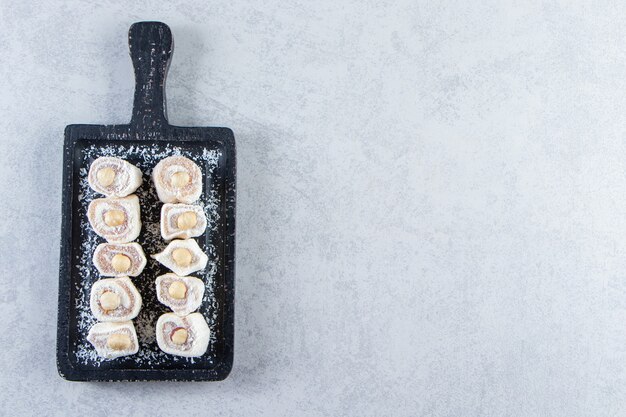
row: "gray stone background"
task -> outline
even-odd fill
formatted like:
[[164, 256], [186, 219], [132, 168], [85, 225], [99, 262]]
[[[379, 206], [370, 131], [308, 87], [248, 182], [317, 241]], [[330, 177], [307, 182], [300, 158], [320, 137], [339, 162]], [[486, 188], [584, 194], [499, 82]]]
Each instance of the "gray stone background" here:
[[[626, 413], [626, 8], [624, 3], [481, 2], [343, 1], [220, 2], [178, 1], [2, 1], [0, 8], [0, 196], [0, 263], [3, 267], [0, 296], [0, 415], [79, 416], [326, 416], [612, 416]], [[55, 351], [63, 128], [69, 123], [124, 123], [130, 120], [133, 82], [126, 36], [131, 22], [158, 19], [170, 24], [177, 44], [168, 80], [169, 113], [172, 124], [229, 126], [235, 131], [238, 147], [237, 268], [235, 368], [223, 383], [70, 383], [56, 375]]]

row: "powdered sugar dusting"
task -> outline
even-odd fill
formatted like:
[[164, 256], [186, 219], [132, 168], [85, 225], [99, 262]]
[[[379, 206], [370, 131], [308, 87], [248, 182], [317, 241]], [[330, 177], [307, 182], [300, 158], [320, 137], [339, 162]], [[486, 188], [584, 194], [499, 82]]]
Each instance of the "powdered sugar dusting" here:
[[[192, 367], [200, 362], [211, 364], [215, 355], [215, 327], [217, 320], [218, 302], [215, 296], [215, 277], [220, 260], [213, 242], [217, 230], [220, 203], [217, 189], [214, 185], [215, 171], [220, 161], [221, 150], [204, 147], [201, 152], [196, 144], [192, 147], [183, 143], [176, 145], [158, 142], [137, 144], [88, 145], [81, 151], [82, 163], [79, 171], [78, 212], [80, 223], [80, 239], [75, 245], [74, 272], [81, 278], [75, 281], [75, 311], [77, 335], [74, 352], [78, 363], [96, 367], [150, 368], [175, 363], [180, 368]], [[104, 242], [90, 227], [86, 215], [89, 202], [102, 196], [89, 187], [87, 180], [89, 166], [97, 157], [110, 156], [121, 158], [137, 166], [143, 172], [143, 183], [135, 193], [140, 199], [142, 227], [141, 233], [136, 241], [141, 245], [148, 258], [148, 262], [142, 274], [132, 280], [142, 296], [143, 302], [142, 309], [134, 322], [140, 346], [137, 354], [112, 360], [101, 359], [86, 338], [89, 329], [97, 322], [90, 311], [89, 300], [92, 283], [101, 278], [92, 261], [93, 252], [98, 244]], [[156, 276], [169, 272], [149, 256], [163, 250], [166, 245], [160, 234], [160, 212], [162, 204], [158, 199], [150, 176], [155, 165], [162, 159], [174, 155], [182, 155], [196, 162], [203, 172], [204, 182], [203, 192], [197, 204], [203, 207], [207, 220], [206, 233], [195, 240], [209, 257], [209, 261], [205, 269], [191, 275], [205, 282], [205, 291], [202, 304], [198, 311], [205, 317], [212, 332], [207, 354], [199, 358], [187, 358], [174, 356], [163, 353], [156, 344], [155, 327], [158, 317], [170, 309], [157, 301], [155, 283]]]

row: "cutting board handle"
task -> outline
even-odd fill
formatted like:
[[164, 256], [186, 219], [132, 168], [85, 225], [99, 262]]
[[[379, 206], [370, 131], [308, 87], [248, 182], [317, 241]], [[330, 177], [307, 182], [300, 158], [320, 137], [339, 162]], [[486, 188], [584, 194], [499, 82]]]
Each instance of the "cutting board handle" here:
[[139, 131], [155, 131], [168, 124], [167, 119], [165, 91], [165, 82], [168, 68], [173, 49], [173, 41], [170, 29], [167, 25], [161, 22], [136, 22], [129, 28], [129, 46], [135, 74], [135, 89], [133, 111], [131, 122], [131, 127]]

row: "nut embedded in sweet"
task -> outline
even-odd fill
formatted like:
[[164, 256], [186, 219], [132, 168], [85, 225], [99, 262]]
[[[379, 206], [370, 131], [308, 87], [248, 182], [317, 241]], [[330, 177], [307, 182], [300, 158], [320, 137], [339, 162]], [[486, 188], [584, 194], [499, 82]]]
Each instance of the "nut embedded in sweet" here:
[[107, 345], [110, 349], [115, 350], [125, 350], [131, 347], [131, 338], [127, 335], [118, 333], [114, 333], [109, 336], [107, 340]]
[[172, 251], [172, 257], [175, 262], [178, 266], [185, 267], [190, 266], [192, 259], [192, 254], [188, 249], [184, 248], [177, 248]]
[[186, 285], [183, 282], [179, 281], [176, 281], [172, 282], [168, 289], [168, 292], [171, 297], [175, 299], [184, 299], [186, 295], [187, 289]]
[[178, 328], [177, 328], [172, 332], [171, 337], [172, 342], [178, 345], [184, 344], [187, 341], [188, 337], [188, 331], [184, 328], [180, 327]]
[[131, 261], [129, 257], [125, 255], [121, 254], [117, 253], [119, 254], [114, 255], [111, 261], [111, 264], [115, 271], [120, 272], [125, 272], [129, 270], [131, 266]]
[[107, 226], [114, 227], [119, 226], [123, 224], [125, 220], [125, 213], [120, 210], [110, 210], [104, 213], [104, 221]]
[[197, 216], [195, 212], [191, 211], [187, 211], [178, 216], [176, 221], [179, 229], [183, 230], [187, 230], [192, 228], [196, 226], [197, 222]]
[[116, 293], [110, 291], [106, 291], [102, 293], [99, 300], [101, 307], [105, 310], [109, 311], [110, 310], [115, 310], [120, 305], [121, 301], [120, 296]]
[[103, 187], [107, 187], [109, 186], [114, 182], [116, 174], [115, 170], [109, 167], [106, 167], [101, 169], [97, 172], [96, 177], [98, 181]]
[[172, 174], [171, 180], [171, 184], [173, 187], [180, 188], [185, 186], [189, 183], [191, 179], [190, 175], [186, 172], [182, 171], [179, 171]]

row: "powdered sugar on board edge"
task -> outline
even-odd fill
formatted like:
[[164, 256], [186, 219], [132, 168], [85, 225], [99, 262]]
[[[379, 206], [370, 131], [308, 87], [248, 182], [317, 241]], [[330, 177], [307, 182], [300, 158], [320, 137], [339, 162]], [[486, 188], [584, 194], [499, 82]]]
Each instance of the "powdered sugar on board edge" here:
[[[216, 234], [219, 217], [219, 201], [213, 178], [221, 156], [220, 150], [204, 148], [201, 153], [197, 150], [169, 144], [147, 144], [143, 145], [88, 145], [82, 152], [82, 162], [80, 170], [79, 201], [80, 230], [79, 250], [75, 260], [75, 269], [81, 279], [75, 281], [76, 296], [75, 301], [78, 337], [74, 352], [78, 363], [99, 367], [104, 363], [111, 364], [118, 361], [128, 367], [144, 369], [166, 364], [179, 363], [181, 368], [191, 367], [199, 361], [213, 363], [215, 339], [215, 326], [217, 319], [218, 304], [214, 294], [215, 288], [214, 278], [219, 264], [218, 255], [212, 243]], [[136, 329], [140, 347], [137, 354], [111, 360], [99, 357], [93, 347], [86, 339], [89, 330], [97, 321], [92, 315], [89, 305], [90, 290], [93, 282], [101, 278], [92, 261], [93, 253], [97, 245], [105, 241], [91, 230], [86, 214], [88, 205], [94, 198], [104, 197], [89, 188], [87, 177], [89, 166], [97, 157], [112, 156], [126, 160], [139, 168], [143, 174], [143, 183], [135, 193], [140, 198], [142, 231], [137, 241], [142, 247], [148, 258], [148, 263], [142, 274], [132, 280], [142, 296], [142, 308], [139, 314], [133, 321]], [[158, 302], [154, 283], [157, 276], [169, 272], [149, 256], [159, 252], [167, 245], [160, 235], [160, 212], [162, 204], [158, 199], [151, 177], [152, 170], [161, 159], [173, 155], [182, 155], [196, 162], [203, 172], [206, 183], [202, 195], [196, 204], [202, 206], [206, 215], [208, 239], [195, 239], [210, 259], [206, 268], [193, 274], [205, 282], [205, 293], [202, 304], [198, 311], [203, 314], [211, 330], [211, 336], [207, 353], [200, 358], [186, 358], [166, 354], [157, 347], [155, 332], [156, 321], [160, 315], [171, 310]]]

